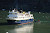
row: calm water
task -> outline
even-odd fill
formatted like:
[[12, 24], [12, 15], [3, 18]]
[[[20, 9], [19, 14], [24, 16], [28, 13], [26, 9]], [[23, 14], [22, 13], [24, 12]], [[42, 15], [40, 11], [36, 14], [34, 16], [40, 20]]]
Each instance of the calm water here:
[[30, 24], [18, 25], [14, 24], [16, 25], [0, 25], [0, 33], [7, 33], [5, 32], [12, 33], [33, 33], [33, 24], [32, 23]]

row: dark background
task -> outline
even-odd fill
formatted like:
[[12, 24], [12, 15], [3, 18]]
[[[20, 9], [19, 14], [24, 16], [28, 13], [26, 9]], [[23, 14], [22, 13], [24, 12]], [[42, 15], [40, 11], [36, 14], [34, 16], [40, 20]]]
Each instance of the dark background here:
[[26, 10], [36, 11], [40, 12], [38, 11], [45, 12], [50, 12], [50, 0], [0, 0], [0, 10], [3, 9], [9, 10], [10, 9], [14, 9], [14, 8]]

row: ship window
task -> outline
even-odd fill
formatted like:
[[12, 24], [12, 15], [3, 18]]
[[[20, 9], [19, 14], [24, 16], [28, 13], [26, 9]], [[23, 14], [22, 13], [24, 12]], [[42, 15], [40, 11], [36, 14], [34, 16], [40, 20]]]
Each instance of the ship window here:
[[12, 18], [16, 18], [18, 17], [14, 17]]
[[17, 14], [16, 12], [15, 14]]
[[31, 17], [33, 17], [32, 15]]
[[30, 14], [25, 14], [28, 15]]
[[15, 18], [17, 18], [16, 16]]

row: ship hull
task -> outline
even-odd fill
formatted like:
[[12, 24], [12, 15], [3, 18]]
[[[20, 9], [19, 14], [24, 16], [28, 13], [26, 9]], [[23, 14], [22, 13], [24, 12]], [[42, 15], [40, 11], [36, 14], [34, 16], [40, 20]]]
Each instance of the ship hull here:
[[26, 23], [32, 23], [34, 19], [30, 19], [26, 20], [7, 20], [8, 23], [21, 23], [19, 24]]

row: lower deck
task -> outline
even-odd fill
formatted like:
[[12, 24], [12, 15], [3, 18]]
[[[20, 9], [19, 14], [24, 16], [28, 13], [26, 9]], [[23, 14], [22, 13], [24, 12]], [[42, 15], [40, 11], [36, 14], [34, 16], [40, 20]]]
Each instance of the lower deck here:
[[8, 23], [24, 23], [33, 22], [33, 19], [28, 19], [30, 20], [7, 20]]

